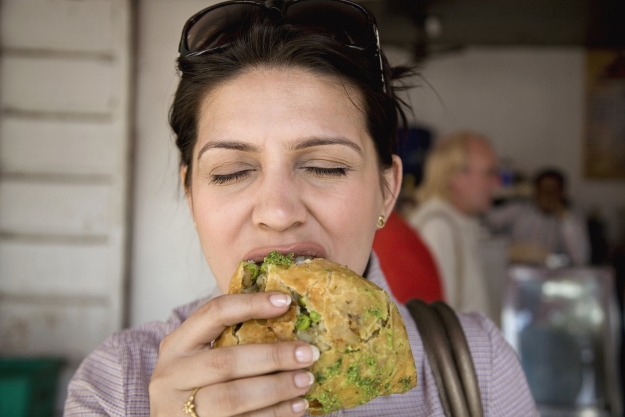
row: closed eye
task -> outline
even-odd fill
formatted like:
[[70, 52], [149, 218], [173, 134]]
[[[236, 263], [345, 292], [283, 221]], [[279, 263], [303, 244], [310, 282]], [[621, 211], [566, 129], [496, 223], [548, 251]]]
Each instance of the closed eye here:
[[237, 181], [244, 178], [249, 175], [252, 170], [244, 170], [238, 171], [230, 174], [216, 175], [212, 175], [212, 180], [209, 182], [212, 184], [221, 185]]
[[342, 167], [336, 168], [332, 168], [310, 167], [305, 167], [304, 169], [315, 176], [322, 177], [338, 177], [345, 176], [347, 169]]

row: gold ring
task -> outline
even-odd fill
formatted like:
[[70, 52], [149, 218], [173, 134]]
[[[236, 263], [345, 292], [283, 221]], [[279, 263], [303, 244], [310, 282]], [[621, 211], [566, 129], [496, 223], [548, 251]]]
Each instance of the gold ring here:
[[195, 409], [195, 405], [194, 401], [196, 393], [199, 391], [200, 387], [193, 389], [192, 393], [189, 398], [184, 404], [182, 409], [185, 414], [189, 414], [193, 417], [199, 417], [196, 412]]

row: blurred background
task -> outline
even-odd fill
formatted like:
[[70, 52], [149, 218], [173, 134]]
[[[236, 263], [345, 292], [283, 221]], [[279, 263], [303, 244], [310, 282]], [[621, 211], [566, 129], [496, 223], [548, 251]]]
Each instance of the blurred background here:
[[[168, 107], [177, 84], [175, 61], [181, 28], [188, 17], [217, 1], [175, 0], [0, 0], [0, 356], [0, 392], [28, 392], [28, 375], [45, 375], [57, 391], [49, 403], [60, 416], [67, 382], [82, 359], [111, 332], [148, 321], [166, 319], [174, 307], [209, 294], [216, 284], [202, 256], [179, 184], [176, 152], [167, 122]], [[549, 376], [537, 374], [532, 390], [550, 415], [617, 415], [620, 393], [620, 317], [615, 294], [622, 294], [615, 263], [625, 242], [625, 1], [616, 0], [362, 0], [377, 16], [382, 45], [392, 63], [417, 63], [421, 72], [407, 98], [415, 113], [409, 116], [413, 138], [403, 155], [409, 168], [407, 188], [419, 183], [421, 162], [438, 136], [459, 129], [469, 129], [489, 136], [502, 164], [502, 185], [496, 196], [497, 203], [530, 198], [533, 173], [545, 167], [556, 167], [566, 174], [568, 199], [587, 217], [593, 249], [591, 266], [581, 275], [568, 271], [563, 278], [552, 270], [510, 268], [505, 239], [485, 239], [483, 250], [495, 303], [508, 319], [500, 322], [514, 347], [522, 349], [517, 334], [524, 329], [532, 297], [566, 300], [557, 304], [559, 317], [573, 310], [595, 335], [599, 348], [574, 350], [571, 356], [615, 372], [596, 373], [592, 387], [581, 377], [564, 397], [548, 394]], [[553, 277], [561, 286], [542, 285]], [[559, 350], [571, 345], [559, 339]], [[532, 371], [531, 357], [523, 366]], [[595, 306], [580, 313], [579, 306]], [[44, 410], [28, 415], [50, 415]]]

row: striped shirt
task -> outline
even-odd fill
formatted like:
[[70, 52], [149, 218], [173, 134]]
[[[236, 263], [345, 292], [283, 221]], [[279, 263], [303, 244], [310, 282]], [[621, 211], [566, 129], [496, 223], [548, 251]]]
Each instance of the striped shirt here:
[[[70, 383], [64, 416], [150, 416], [148, 389], [151, 376], [156, 363], [160, 341], [169, 333], [175, 329], [194, 311], [209, 299], [219, 294], [209, 297], [175, 309], [167, 322], [153, 322], [113, 334], [83, 361]], [[480, 313], [459, 314], [475, 364], [485, 416], [538, 416], [537, 410], [516, 354], [502, 336], [494, 324]], [[333, 413], [331, 417], [430, 416], [445, 417], [433, 376], [425, 354], [421, 338], [407, 309], [398, 303], [399, 310], [405, 321], [418, 373], [418, 386], [405, 394], [379, 397], [364, 405], [351, 409], [346, 409]], [[368, 279], [390, 293], [389, 288], [374, 254], [369, 267]]]

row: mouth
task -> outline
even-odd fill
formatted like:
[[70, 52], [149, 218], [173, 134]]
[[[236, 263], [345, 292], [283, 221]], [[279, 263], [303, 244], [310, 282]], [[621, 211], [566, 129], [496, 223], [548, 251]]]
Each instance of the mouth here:
[[263, 261], [266, 256], [271, 252], [275, 250], [282, 255], [288, 255], [292, 253], [296, 262], [306, 259], [319, 258], [327, 258], [327, 254], [324, 248], [318, 244], [311, 242], [302, 242], [285, 245], [267, 246], [256, 248], [248, 252], [244, 255], [243, 260], [252, 261], [259, 263]]

